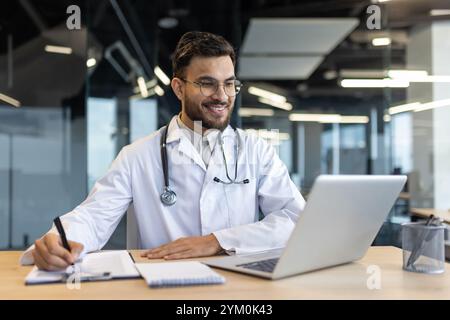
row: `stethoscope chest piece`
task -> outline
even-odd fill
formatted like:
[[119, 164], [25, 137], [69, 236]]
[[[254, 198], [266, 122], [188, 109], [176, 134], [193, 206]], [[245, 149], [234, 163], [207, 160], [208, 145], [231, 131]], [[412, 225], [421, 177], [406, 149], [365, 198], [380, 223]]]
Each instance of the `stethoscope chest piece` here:
[[175, 204], [177, 199], [176, 193], [168, 187], [165, 187], [163, 192], [160, 196], [161, 201], [164, 205], [171, 206]]

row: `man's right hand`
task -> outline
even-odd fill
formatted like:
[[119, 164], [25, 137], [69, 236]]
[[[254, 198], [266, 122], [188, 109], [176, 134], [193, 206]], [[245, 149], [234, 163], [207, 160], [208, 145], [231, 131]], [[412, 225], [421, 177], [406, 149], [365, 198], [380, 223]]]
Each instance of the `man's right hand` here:
[[32, 253], [35, 264], [39, 269], [50, 271], [63, 270], [76, 261], [83, 249], [83, 245], [80, 243], [72, 241], [68, 241], [71, 251], [71, 253], [63, 247], [61, 239], [59, 235], [50, 233], [35, 241], [35, 247]]

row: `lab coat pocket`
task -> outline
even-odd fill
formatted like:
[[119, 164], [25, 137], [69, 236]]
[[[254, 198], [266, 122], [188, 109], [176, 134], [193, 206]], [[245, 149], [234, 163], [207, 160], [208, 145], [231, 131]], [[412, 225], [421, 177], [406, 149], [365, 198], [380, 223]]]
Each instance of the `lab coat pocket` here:
[[249, 179], [249, 183], [245, 184], [231, 184], [223, 186], [227, 205], [228, 219], [230, 227], [240, 225], [252, 223], [258, 221], [258, 217], [256, 189], [256, 184], [255, 179]]

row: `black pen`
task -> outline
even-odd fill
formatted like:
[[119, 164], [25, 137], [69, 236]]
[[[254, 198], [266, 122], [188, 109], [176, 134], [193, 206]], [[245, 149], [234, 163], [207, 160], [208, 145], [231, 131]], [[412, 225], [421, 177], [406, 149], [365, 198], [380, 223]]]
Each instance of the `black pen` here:
[[59, 217], [57, 217], [54, 219], [54, 223], [61, 238], [62, 242], [64, 248], [70, 252], [71, 252], [71, 249], [69, 244], [67, 240], [65, 232]]

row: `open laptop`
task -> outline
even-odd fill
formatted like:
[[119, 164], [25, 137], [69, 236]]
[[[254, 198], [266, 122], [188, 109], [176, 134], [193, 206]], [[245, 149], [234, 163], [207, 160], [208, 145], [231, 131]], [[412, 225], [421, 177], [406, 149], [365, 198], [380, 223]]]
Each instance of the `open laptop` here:
[[355, 261], [363, 257], [376, 236], [396, 200], [406, 181], [406, 176], [344, 175], [331, 176], [324, 175], [317, 177], [303, 212], [301, 212], [297, 223], [284, 249], [263, 252], [258, 254], [229, 256], [202, 261], [207, 265], [271, 279], [277, 279], [302, 273]]

